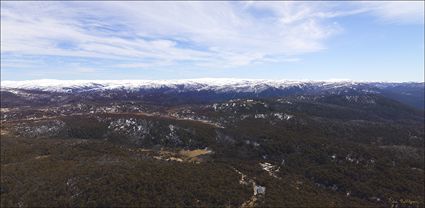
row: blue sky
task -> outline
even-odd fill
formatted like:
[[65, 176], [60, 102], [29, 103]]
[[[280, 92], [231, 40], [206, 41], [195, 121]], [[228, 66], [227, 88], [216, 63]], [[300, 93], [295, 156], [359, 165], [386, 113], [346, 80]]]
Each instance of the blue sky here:
[[1, 80], [54, 79], [181, 79], [211, 77], [275, 79], [302, 79], [317, 80], [340, 79], [386, 81], [424, 81], [424, 2], [380, 2], [288, 2], [111, 2], [1, 2]]

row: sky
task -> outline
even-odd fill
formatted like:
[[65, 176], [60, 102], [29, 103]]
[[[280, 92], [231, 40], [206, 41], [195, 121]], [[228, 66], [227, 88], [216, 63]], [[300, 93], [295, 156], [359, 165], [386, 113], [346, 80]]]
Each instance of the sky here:
[[342, 79], [372, 81], [424, 81], [424, 2], [371, 1], [301, 2], [282, 1], [278, 2], [260, 2], [244, 1], [230, 2], [220, 1], [198, 2], [194, 1], [186, 2], [91, 1], [85, 2], [48, 1], [44, 2], [7, 2], [1, 1], [1, 80], [64, 79], [174, 79], [215, 78], [312, 80]]

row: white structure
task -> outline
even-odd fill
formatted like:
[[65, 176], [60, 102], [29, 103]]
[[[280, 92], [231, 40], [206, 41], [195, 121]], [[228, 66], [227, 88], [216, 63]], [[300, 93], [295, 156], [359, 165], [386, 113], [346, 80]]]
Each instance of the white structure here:
[[254, 190], [254, 195], [263, 194], [265, 194], [266, 188], [267, 187], [255, 185], [253, 186]]

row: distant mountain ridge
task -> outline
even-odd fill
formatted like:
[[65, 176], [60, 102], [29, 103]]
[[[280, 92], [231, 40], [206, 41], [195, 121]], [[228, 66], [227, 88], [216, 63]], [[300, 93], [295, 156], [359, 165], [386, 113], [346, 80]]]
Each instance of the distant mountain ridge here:
[[424, 109], [424, 82], [373, 82], [351, 81], [342, 80], [338, 81], [310, 81], [243, 79], [209, 78], [203, 78], [201, 79], [163, 80], [51, 80], [5, 81], [1, 81], [1, 91], [8, 92], [18, 95], [23, 93], [20, 91], [47, 93], [61, 93], [78, 95], [116, 99], [125, 99], [129, 98], [142, 99], [148, 99], [157, 101], [176, 102], [176, 103], [220, 101], [237, 98], [262, 98], [301, 95], [314, 95], [345, 94], [349, 95], [364, 94], [379, 94], [398, 101], [418, 109]]
[[61, 80], [45, 79], [37, 80], [15, 81], [2, 81], [1, 87], [7, 89], [36, 89], [46, 91], [60, 91], [65, 92], [78, 89], [83, 90], [100, 90], [123, 89], [133, 90], [138, 89], [177, 88], [179, 89], [194, 90], [239, 91], [248, 91], [246, 92], [266, 90], [268, 88], [274, 88], [283, 89], [281, 88], [311, 86], [324, 88], [351, 87], [367, 85], [379, 88], [383, 88], [394, 87], [404, 85], [422, 85], [425, 83], [417, 82], [375, 82], [353, 81], [343, 80], [333, 81], [331, 80], [327, 81], [285, 80], [244, 79], [214, 78], [203, 78], [199, 79], [162, 80]]

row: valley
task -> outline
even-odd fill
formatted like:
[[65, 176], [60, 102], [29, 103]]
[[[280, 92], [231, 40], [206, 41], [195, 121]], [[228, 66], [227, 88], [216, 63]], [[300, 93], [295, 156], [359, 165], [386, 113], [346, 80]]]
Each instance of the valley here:
[[[119, 90], [115, 89], [101, 90], [76, 86], [72, 88], [33, 89], [2, 86], [1, 131], [1, 202], [3, 207], [44, 206], [115, 206], [138, 207], [142, 206], [239, 207], [357, 207], [361, 206], [378, 207], [394, 205], [416, 207], [423, 207], [424, 181], [424, 110], [387, 96], [382, 92], [396, 85], [392, 83], [385, 88], [365, 83], [350, 85], [338, 83], [333, 88], [307, 83], [308, 88], [263, 86], [262, 90], [248, 90], [211, 91], [206, 83], [207, 91], [198, 91], [186, 86]], [[400, 84], [405, 90], [423, 92], [423, 84]], [[410, 103], [422, 102], [414, 95]]]

